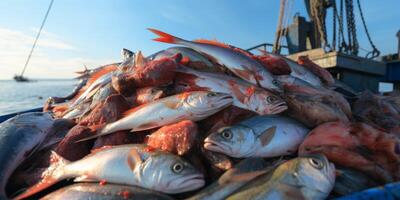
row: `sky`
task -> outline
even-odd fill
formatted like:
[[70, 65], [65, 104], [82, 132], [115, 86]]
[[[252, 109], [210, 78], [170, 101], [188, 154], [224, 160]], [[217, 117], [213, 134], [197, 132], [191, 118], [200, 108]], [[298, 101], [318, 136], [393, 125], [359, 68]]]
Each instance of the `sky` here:
[[[279, 12], [279, 0], [201, 0], [196, 1], [180, 0], [141, 0], [55, 0], [47, 21], [26, 73], [29, 78], [71, 78], [75, 76], [74, 71], [82, 70], [84, 65], [92, 67], [120, 61], [120, 49], [126, 48], [136, 51], [141, 50], [146, 56], [171, 46], [167, 44], [159, 43], [152, 41], [155, 35], [145, 29], [150, 27], [162, 30], [185, 39], [214, 39], [246, 49], [261, 43], [274, 41]], [[50, 0], [0, 0], [0, 79], [9, 79], [21, 71], [47, 8]], [[399, 17], [400, 0], [360, 0], [373, 41], [383, 54], [393, 53], [397, 51], [397, 39], [395, 35], [400, 28]], [[364, 49], [370, 49], [358, 15], [356, 11], [359, 42]], [[291, 16], [298, 12], [303, 16], [307, 16], [304, 5], [302, 0], [292, 0]], [[328, 15], [328, 22], [330, 27], [331, 20]]]

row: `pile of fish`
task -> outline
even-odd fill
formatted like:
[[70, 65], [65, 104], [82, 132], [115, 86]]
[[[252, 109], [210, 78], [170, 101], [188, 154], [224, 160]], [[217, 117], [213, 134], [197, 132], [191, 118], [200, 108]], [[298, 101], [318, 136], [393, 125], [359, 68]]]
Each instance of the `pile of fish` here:
[[64, 97], [50, 97], [45, 105], [43, 112], [18, 115], [0, 124], [0, 199], [174, 199], [323, 199], [337, 197], [400, 180], [400, 95], [393, 93], [384, 96], [366, 92], [358, 94], [332, 77], [329, 72], [305, 57], [292, 61], [282, 56], [262, 51], [256, 55], [236, 47], [215, 41], [205, 40], [188, 41], [154, 29], [148, 29], [159, 36], [155, 41], [179, 45], [169, 48], [146, 57], [139, 51], [134, 53], [126, 49], [122, 50], [122, 62], [78, 72], [81, 81], [71, 95]]

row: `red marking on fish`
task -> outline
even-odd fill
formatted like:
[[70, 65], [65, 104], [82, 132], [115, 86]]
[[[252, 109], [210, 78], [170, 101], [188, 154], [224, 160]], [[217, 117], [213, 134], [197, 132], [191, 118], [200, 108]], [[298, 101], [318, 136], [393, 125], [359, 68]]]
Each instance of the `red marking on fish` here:
[[100, 187], [101, 186], [103, 186], [107, 184], [107, 181], [103, 179], [99, 182]]
[[95, 154], [106, 149], [109, 149], [114, 147], [112, 146], [102, 146], [102, 147], [94, 149], [91, 150], [90, 154]]
[[247, 96], [252, 96], [255, 92], [256, 88], [253, 86], [251, 86], [247, 88], [246, 91]]
[[245, 103], [245, 102], [247, 98], [246, 94], [241, 91], [239, 87], [238, 87], [236, 82], [233, 80], [229, 80], [228, 83], [229, 84], [234, 95], [240, 102]]
[[181, 59], [180, 63], [184, 65], [188, 65], [190, 61], [190, 58], [186, 56], [185, 56]]
[[190, 97], [190, 93], [188, 92], [184, 92], [178, 95], [177, 96], [178, 99], [186, 99], [189, 95]]
[[117, 194], [123, 197], [125, 199], [129, 199], [131, 195], [130, 191], [126, 190], [124, 190], [119, 193]]
[[144, 149], [144, 151], [150, 153], [156, 151], [157, 149], [150, 146], [146, 146]]

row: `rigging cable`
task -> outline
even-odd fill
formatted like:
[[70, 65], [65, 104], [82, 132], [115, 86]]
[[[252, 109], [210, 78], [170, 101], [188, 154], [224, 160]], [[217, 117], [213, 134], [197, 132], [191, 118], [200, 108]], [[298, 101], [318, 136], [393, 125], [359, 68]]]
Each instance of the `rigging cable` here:
[[368, 58], [372, 59], [379, 56], [380, 54], [380, 52], [376, 47], [373, 42], [371, 38], [368, 30], [366, 24], [359, 0], [357, 0], [357, 2], [361, 18], [363, 25], [364, 28], [368, 39], [370, 44], [373, 49], [373, 50], [367, 53], [366, 58]]
[[51, 0], [51, 1], [48, 8], [46, 13], [39, 30], [37, 34], [32, 47], [26, 61], [23, 69], [21, 73], [21, 75], [22, 77], [24, 73], [29, 62], [35, 47], [36, 47], [37, 42], [42, 30], [47, 19], [49, 13], [51, 9], [52, 5], [54, 1], [55, 0]]

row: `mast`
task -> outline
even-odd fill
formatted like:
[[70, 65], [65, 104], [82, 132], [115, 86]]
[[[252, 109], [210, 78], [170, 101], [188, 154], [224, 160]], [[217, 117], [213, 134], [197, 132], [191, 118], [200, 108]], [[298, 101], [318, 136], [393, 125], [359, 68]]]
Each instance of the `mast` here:
[[46, 13], [39, 30], [37, 34], [32, 47], [26, 61], [22, 71], [20, 77], [23, 77], [23, 73], [24, 74], [29, 62], [35, 47], [36, 47], [37, 42], [43, 28], [46, 21], [51, 8], [54, 1], [55, 0], [51, 0], [50, 3], [49, 7], [48, 8]]

